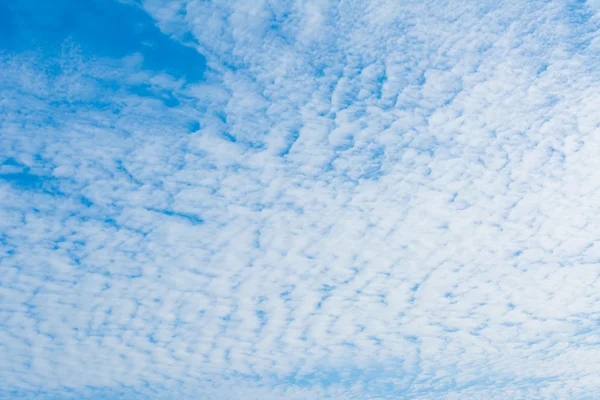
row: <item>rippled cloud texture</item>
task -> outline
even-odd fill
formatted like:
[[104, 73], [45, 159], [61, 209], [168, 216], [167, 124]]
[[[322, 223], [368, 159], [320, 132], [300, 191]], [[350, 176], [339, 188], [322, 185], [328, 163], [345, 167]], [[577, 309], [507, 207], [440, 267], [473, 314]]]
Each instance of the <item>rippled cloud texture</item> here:
[[26, 0], [1, 4], [0, 9], [0, 399], [592, 399], [598, 397], [600, 312], [600, 1], [451, 1], [435, 0], [177, 1]]

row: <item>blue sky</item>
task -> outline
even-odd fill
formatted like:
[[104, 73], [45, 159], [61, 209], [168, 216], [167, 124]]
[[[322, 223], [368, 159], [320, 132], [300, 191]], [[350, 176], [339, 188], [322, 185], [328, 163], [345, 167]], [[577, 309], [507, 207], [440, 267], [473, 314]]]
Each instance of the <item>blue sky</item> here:
[[600, 313], [600, 128], [600, 1], [391, 1], [342, 1], [60, 0], [0, 2], [0, 399], [592, 399], [598, 397]]

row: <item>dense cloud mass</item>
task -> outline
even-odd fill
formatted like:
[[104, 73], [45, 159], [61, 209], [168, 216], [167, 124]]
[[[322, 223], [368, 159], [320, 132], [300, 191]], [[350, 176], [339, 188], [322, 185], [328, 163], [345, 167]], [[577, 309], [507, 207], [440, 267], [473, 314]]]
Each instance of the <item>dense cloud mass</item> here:
[[0, 398], [18, 399], [591, 399], [598, 396], [600, 292], [600, 1], [538, 1], [352, 0], [260, 1], [146, 0], [138, 2], [81, 1], [75, 9], [65, 0], [50, 11], [29, 0], [4, 6], [0, 66]]

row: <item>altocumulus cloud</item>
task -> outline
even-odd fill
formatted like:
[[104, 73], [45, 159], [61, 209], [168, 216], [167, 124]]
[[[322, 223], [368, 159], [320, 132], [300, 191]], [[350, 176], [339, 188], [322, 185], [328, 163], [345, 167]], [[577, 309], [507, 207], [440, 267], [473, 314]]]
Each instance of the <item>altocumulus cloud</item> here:
[[48, 3], [28, 0], [0, 4], [0, 398], [13, 399], [596, 399], [600, 372], [600, 128], [600, 1], [445, 1], [441, 0], [253, 1], [148, 0], [138, 1], [62, 0]]

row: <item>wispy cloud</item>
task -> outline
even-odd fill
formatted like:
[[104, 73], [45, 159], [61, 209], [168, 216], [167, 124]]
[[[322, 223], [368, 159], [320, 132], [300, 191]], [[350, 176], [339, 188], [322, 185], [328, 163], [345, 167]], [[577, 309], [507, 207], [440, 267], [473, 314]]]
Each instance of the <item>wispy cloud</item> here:
[[496, 2], [390, 1], [220, 2], [190, 1], [90, 2], [62, 1], [51, 10], [29, 0], [4, 7], [0, 67], [0, 398], [396, 399], [593, 398], [599, 371], [598, 323], [600, 232], [597, 153], [600, 145], [598, 3], [567, 1]]

